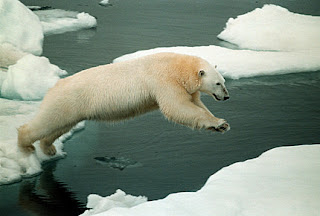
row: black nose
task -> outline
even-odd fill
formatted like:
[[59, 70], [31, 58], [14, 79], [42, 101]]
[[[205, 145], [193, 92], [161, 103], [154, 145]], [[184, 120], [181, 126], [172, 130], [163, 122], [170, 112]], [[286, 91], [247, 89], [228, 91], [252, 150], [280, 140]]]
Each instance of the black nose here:
[[229, 98], [229, 96], [225, 96], [224, 99], [224, 100], [228, 100]]

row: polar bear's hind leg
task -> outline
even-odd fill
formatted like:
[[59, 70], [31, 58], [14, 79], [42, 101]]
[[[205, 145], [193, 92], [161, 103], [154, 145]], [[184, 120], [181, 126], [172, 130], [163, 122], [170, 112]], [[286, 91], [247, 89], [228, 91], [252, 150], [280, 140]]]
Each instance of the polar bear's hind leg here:
[[27, 124], [26, 124], [22, 126], [18, 129], [18, 146], [23, 152], [28, 153], [32, 153], [35, 149], [36, 148], [32, 145], [35, 140], [31, 139], [29, 129]]
[[56, 149], [54, 145], [53, 144], [55, 140], [65, 133], [69, 131], [73, 127], [71, 126], [67, 127], [66, 127], [40, 140], [40, 147], [44, 154], [49, 155], [47, 156], [52, 156], [56, 154]]

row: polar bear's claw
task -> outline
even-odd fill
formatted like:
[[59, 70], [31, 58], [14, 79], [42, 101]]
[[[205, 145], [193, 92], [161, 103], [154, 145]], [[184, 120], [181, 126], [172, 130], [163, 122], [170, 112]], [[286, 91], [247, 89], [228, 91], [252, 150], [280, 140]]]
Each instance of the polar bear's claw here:
[[218, 131], [223, 133], [229, 131], [230, 130], [230, 126], [227, 122], [223, 124], [218, 127], [217, 130]]
[[221, 124], [217, 127], [210, 127], [207, 129], [218, 132], [222, 132], [222, 133], [226, 132], [230, 130], [230, 125], [226, 122], [225, 122]]

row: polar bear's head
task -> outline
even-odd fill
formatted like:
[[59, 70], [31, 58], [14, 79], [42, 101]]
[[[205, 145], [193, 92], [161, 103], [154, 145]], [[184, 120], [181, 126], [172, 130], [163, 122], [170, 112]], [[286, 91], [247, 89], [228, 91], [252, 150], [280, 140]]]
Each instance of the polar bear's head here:
[[201, 85], [199, 90], [208, 94], [212, 96], [218, 101], [225, 100], [229, 99], [229, 94], [225, 86], [225, 80], [221, 74], [216, 70], [216, 67], [212, 67], [212, 66], [208, 64], [202, 69], [198, 71], [198, 75], [201, 80]]

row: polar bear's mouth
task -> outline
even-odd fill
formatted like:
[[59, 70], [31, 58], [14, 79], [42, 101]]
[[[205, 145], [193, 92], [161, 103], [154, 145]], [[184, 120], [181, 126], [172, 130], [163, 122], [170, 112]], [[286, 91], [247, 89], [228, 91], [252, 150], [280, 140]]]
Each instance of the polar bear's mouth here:
[[218, 98], [216, 94], [212, 93], [212, 94], [217, 101], [218, 101], [222, 100]]

